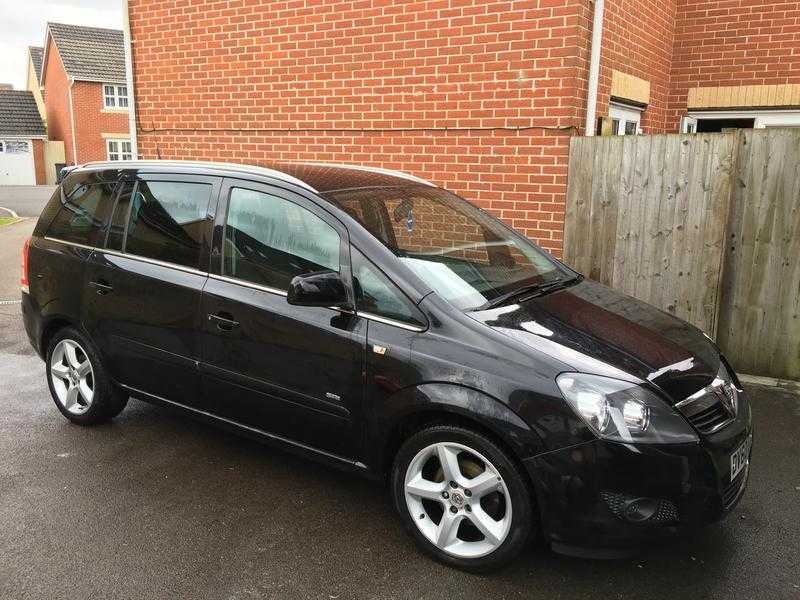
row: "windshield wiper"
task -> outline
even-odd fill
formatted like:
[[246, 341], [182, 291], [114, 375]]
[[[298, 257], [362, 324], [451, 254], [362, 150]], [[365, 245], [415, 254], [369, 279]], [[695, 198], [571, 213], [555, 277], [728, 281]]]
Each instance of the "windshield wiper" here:
[[476, 311], [480, 311], [495, 308], [506, 304], [515, 299], [525, 300], [531, 298], [540, 296], [566, 287], [578, 281], [580, 276], [576, 275], [570, 277], [524, 286], [507, 293], [494, 298], [483, 305], [474, 309]]

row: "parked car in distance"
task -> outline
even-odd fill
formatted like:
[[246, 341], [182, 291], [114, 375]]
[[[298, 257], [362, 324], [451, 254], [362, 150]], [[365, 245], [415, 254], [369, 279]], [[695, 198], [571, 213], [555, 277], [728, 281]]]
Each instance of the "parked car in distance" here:
[[555, 551], [584, 555], [610, 555], [724, 517], [739, 501], [747, 481], [753, 429], [749, 403], [732, 368], [705, 334], [677, 318], [580, 276], [494, 217], [449, 192], [411, 175], [373, 168], [309, 163], [280, 164], [271, 169], [218, 163], [143, 161], [88, 164], [69, 171], [43, 212], [23, 254], [22, 296], [25, 327], [31, 342], [46, 364], [47, 381], [58, 410], [72, 422], [89, 426], [116, 417], [131, 397], [175, 408], [235, 431], [388, 482], [402, 524], [423, 550], [449, 565], [481, 572], [514, 559], [537, 529]]

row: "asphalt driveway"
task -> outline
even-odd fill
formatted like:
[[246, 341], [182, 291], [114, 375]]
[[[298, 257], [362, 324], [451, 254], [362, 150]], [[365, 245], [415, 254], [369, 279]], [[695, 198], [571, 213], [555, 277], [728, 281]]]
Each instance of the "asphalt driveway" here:
[[[175, 599], [316, 598], [320, 599], [377, 598], [479, 598], [618, 599], [643, 598], [759, 598], [800, 599], [800, 396], [788, 391], [749, 385], [757, 431], [749, 488], [736, 512], [726, 521], [623, 561], [591, 561], [560, 557], [534, 545], [512, 566], [492, 576], [473, 576], [438, 565], [418, 553], [393, 514], [387, 492], [379, 486], [235, 436], [136, 400], [111, 424], [88, 429], [69, 424], [52, 405], [44, 379], [44, 366], [26, 343], [17, 304], [0, 304], [0, 599], [37, 598], [154, 598]], [[0, 301], [18, 299], [19, 248], [34, 224], [29, 220], [0, 228]]]

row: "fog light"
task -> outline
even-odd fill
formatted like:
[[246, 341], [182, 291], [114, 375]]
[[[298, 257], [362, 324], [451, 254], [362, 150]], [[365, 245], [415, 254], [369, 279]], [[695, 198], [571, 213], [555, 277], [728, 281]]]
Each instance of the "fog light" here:
[[653, 517], [658, 509], [659, 501], [651, 498], [637, 498], [632, 500], [627, 501], [623, 506], [622, 514], [626, 520], [637, 523], [646, 521]]
[[673, 523], [679, 519], [677, 507], [674, 502], [664, 499], [641, 497], [610, 491], [602, 491], [600, 495], [612, 513], [617, 517], [631, 523], [650, 523], [659, 525]]

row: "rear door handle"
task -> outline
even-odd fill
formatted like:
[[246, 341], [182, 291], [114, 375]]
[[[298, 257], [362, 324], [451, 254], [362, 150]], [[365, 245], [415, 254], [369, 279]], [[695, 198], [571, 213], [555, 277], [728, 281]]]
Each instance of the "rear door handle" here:
[[90, 281], [89, 285], [96, 288], [98, 295], [104, 295], [113, 292], [113, 286], [107, 282], [103, 280], [97, 281]]
[[208, 314], [208, 320], [211, 321], [216, 322], [218, 329], [225, 331], [230, 331], [240, 325], [239, 322], [234, 320], [231, 314], [225, 312], [221, 312], [216, 314]]

